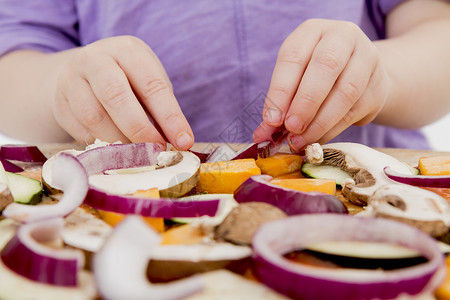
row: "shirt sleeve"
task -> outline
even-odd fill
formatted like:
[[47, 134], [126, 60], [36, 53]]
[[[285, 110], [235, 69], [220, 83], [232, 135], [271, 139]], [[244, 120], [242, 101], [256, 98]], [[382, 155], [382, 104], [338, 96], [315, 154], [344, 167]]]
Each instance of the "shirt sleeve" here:
[[0, 0], [0, 56], [9, 52], [21, 49], [31, 49], [46, 52], [53, 52], [60, 51], [75, 47], [79, 45], [78, 38], [78, 25], [76, 11], [73, 0]]
[[[385, 20], [387, 15], [398, 5], [403, 2], [408, 0], [365, 0], [368, 5], [369, 15], [376, 28], [378, 36], [381, 39], [386, 37], [385, 26]], [[450, 0], [443, 0], [449, 2]]]

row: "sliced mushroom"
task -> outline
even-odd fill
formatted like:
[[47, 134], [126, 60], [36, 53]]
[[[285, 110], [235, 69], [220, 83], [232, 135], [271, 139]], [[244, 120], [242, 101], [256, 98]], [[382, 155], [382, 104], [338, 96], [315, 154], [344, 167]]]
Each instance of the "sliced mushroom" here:
[[287, 217], [286, 213], [280, 209], [270, 204], [262, 202], [250, 202], [246, 203], [242, 203], [231, 211], [221, 224], [216, 228], [215, 237], [218, 240], [226, 241], [240, 245], [251, 245], [253, 236], [260, 226], [268, 222]]
[[[409, 167], [395, 158], [374, 149], [361, 144], [353, 143], [334, 143], [321, 146], [323, 149], [323, 160], [322, 164], [326, 164], [336, 166], [349, 173], [355, 182], [345, 184], [342, 190], [343, 195], [350, 201], [358, 205], [367, 205], [369, 199], [380, 186], [394, 183], [383, 172], [384, 167], [389, 166], [395, 170], [406, 174], [410, 173]], [[306, 149], [306, 155], [307, 159], [311, 156], [318, 160], [317, 155], [309, 154], [314, 147], [313, 144]], [[315, 162], [307, 161], [313, 163]]]
[[366, 210], [359, 215], [365, 216], [382, 217], [397, 220], [412, 225], [433, 236], [441, 236], [448, 232], [450, 224], [450, 206], [444, 198], [432, 192], [414, 186], [398, 183], [391, 180], [385, 175], [383, 169], [388, 166], [400, 173], [407, 174], [411, 173], [410, 167], [391, 156], [366, 146], [354, 143], [336, 143], [323, 145], [323, 163], [336, 166], [349, 173], [353, 179], [343, 185], [342, 194], [350, 201], [359, 205], [367, 205]]
[[0, 211], [3, 211], [7, 205], [8, 207], [8, 205], [13, 202], [13, 198], [11, 193], [9, 189], [7, 184], [0, 182]]
[[9, 188], [8, 180], [6, 176], [6, 172], [2, 164], [0, 162], [0, 212], [4, 210], [6, 206], [13, 202], [13, 197]]
[[387, 218], [397, 220], [412, 225], [433, 236], [438, 237], [447, 233], [450, 222], [450, 211], [449, 206], [446, 200], [437, 194], [427, 190], [406, 185], [400, 184], [392, 184], [378, 188], [370, 199], [369, 205], [366, 210], [362, 215]]

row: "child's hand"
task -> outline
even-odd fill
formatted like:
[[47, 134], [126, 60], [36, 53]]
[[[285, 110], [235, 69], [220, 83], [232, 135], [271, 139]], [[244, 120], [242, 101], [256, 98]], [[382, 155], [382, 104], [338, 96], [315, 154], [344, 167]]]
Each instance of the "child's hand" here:
[[[58, 79], [54, 104], [54, 114], [56, 119], [63, 128], [78, 141], [84, 143], [90, 143], [96, 138], [111, 142], [119, 140], [126, 142], [148, 142], [161, 143], [165, 148], [165, 141], [162, 134], [178, 149], [186, 150], [192, 146], [194, 140], [192, 131], [178, 104], [173, 92], [171, 83], [157, 57], [145, 43], [135, 37], [121, 36], [101, 40], [79, 49], [77, 55], [65, 66]], [[149, 119], [149, 115], [155, 124], [155, 127]], [[157, 131], [158, 125], [163, 133]]]
[[372, 121], [383, 107], [388, 96], [390, 82], [375, 46], [357, 26], [349, 22], [313, 19], [304, 22], [286, 39], [280, 49], [263, 111], [263, 121], [253, 135], [256, 142], [268, 139], [275, 129], [283, 124], [290, 132], [288, 143], [292, 150], [298, 151], [308, 144], [315, 142], [324, 143], [333, 138], [351, 125], [363, 125]]

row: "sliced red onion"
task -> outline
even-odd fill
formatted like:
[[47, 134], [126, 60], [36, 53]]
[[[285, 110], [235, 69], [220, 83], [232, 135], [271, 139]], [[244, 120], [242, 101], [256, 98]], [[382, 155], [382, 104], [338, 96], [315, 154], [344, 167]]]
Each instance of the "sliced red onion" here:
[[289, 215], [293, 215], [309, 213], [348, 213], [346, 206], [336, 197], [329, 194], [317, 192], [303, 192], [278, 186], [270, 183], [272, 177], [268, 175], [254, 175], [248, 179], [235, 191], [234, 196], [237, 202], [241, 203], [248, 202], [266, 202], [279, 208]]
[[[257, 159], [259, 155], [259, 144], [255, 143], [253, 143], [244, 147], [236, 153], [234, 157], [230, 160], [244, 159], [253, 158], [253, 159]], [[268, 144], [270, 142], [263, 142], [264, 144]]]
[[160, 244], [160, 236], [155, 232], [137, 216], [129, 216], [117, 226], [105, 243], [102, 249], [94, 255], [93, 265], [94, 275], [99, 291], [103, 298], [112, 300], [117, 299], [153, 299], [158, 300], [181, 299], [202, 290], [204, 285], [203, 281], [198, 277], [193, 277], [172, 282], [165, 284], [153, 284], [148, 281], [146, 275], [146, 268], [154, 250]]
[[107, 192], [91, 187], [85, 199], [85, 203], [93, 208], [125, 214], [135, 214], [148, 217], [158, 217], [167, 218], [188, 217], [215, 216], [219, 207], [221, 199], [214, 199], [203, 201], [198, 201], [194, 200], [188, 201], [169, 198], [160, 198], [156, 199], [132, 197], [123, 195], [109, 194]]
[[417, 175], [403, 174], [398, 172], [394, 170], [388, 166], [384, 168], [384, 172], [386, 176], [395, 181], [398, 182], [410, 185], [422, 187], [446, 188], [450, 188], [450, 176], [446, 175], [439, 176], [427, 175]]
[[0, 148], [0, 157], [10, 160], [14, 160], [23, 162], [40, 163], [44, 163], [47, 159], [39, 149], [37, 146], [23, 145], [2, 145]]
[[213, 150], [212, 151], [208, 157], [205, 162], [209, 163], [213, 162], [228, 161], [233, 159], [237, 154], [229, 145], [225, 144], [224, 144], [217, 147]]
[[40, 243], [48, 243], [57, 240], [60, 236], [61, 231], [63, 224], [62, 218], [54, 218], [48, 220], [40, 221], [27, 224], [20, 226], [16, 234], [6, 245], [1, 252], [1, 256], [3, 263], [16, 273], [31, 280], [47, 284], [62, 286], [77, 286], [77, 273], [84, 265], [84, 255], [80, 250], [56, 249]]
[[205, 163], [207, 159], [210, 154], [210, 152], [207, 153], [201, 152], [190, 150], [188, 150], [199, 158], [201, 163]]
[[[262, 282], [283, 294], [296, 299], [330, 299], [339, 300], [368, 299], [394, 299], [402, 295], [418, 295], [432, 292], [440, 283], [445, 276], [445, 268], [444, 257], [440, 251], [436, 241], [426, 234], [410, 226], [399, 222], [383, 219], [362, 218], [348, 215], [313, 214], [286, 218], [263, 225], [253, 238], [255, 273]], [[339, 269], [323, 268], [305, 265], [290, 261], [282, 256], [290, 252], [304, 249], [311, 245], [331, 241], [354, 241], [383, 242], [403, 246], [420, 252], [428, 261], [417, 266], [387, 271], [379, 270]]]
[[[154, 199], [134, 197], [109, 193], [102, 189], [91, 186], [85, 200], [86, 204], [95, 208], [125, 214], [136, 214], [144, 216], [169, 218], [180, 217], [198, 217], [203, 215], [214, 216], [218, 210], [220, 199], [214, 199], [207, 201], [179, 201], [175, 199], [168, 198]], [[157, 158], [161, 150], [156, 145], [149, 143], [142, 143], [138, 144], [118, 144], [95, 148], [84, 152], [76, 157], [84, 166], [88, 175], [102, 173], [107, 170], [139, 167], [153, 165], [157, 163]]]
[[130, 168], [132, 168], [153, 165], [157, 163], [157, 157], [162, 150], [156, 144], [148, 143], [131, 143], [127, 144], [113, 144], [102, 147], [99, 147], [88, 150], [78, 155], [77, 157], [84, 167], [89, 175], [101, 173], [107, 170]]
[[9, 161], [8, 160], [1, 157], [0, 156], [0, 161], [3, 166], [5, 170], [6, 171], [14, 173], [18, 173], [24, 171], [24, 169]]
[[266, 158], [273, 155], [277, 153], [286, 140], [287, 136], [289, 132], [283, 127], [277, 131], [272, 134], [271, 140], [258, 143], [252, 143], [246, 146], [237, 152], [233, 150], [230, 146], [226, 145], [221, 145], [215, 148], [209, 155], [205, 153], [193, 152], [195, 154], [200, 158], [201, 162], [217, 162], [222, 161], [253, 158], [254, 159], [262, 158]]
[[53, 205], [31, 205], [16, 203], [12, 203], [7, 206], [3, 212], [3, 216], [23, 222], [31, 222], [56, 217], [62, 217], [68, 215], [76, 208], [81, 205], [88, 191], [88, 177], [85, 170], [79, 161], [72, 155], [65, 153], [61, 153], [56, 156], [53, 166], [53, 182], [55, 186], [65, 192], [59, 202]]

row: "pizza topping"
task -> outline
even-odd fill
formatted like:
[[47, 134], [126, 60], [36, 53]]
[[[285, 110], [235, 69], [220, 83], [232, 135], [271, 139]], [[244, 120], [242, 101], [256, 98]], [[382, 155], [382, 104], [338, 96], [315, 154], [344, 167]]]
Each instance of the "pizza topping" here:
[[115, 228], [99, 252], [95, 254], [93, 261], [94, 276], [100, 293], [104, 299], [153, 299], [157, 300], [174, 299], [178, 299], [186, 297], [203, 289], [203, 281], [198, 277], [183, 279], [169, 283], [163, 284], [152, 284], [146, 277], [147, 264], [154, 254], [160, 242], [160, 238], [158, 234], [152, 230], [137, 216], [129, 216]]
[[223, 240], [240, 245], [250, 245], [254, 234], [259, 228], [259, 227], [268, 222], [287, 217], [286, 213], [274, 206], [263, 202], [250, 202], [246, 203], [242, 203], [233, 209], [224, 220], [216, 229], [215, 238], [219, 240]]
[[183, 155], [178, 151], [163, 151], [158, 155], [157, 160], [157, 164], [159, 168], [168, 167], [174, 165], [182, 161], [183, 157]]
[[398, 184], [396, 185], [388, 185], [381, 187], [375, 191], [370, 200], [370, 205], [359, 215], [388, 218], [394, 219], [412, 225], [433, 236], [439, 237], [447, 233], [450, 225], [450, 207], [445, 199], [437, 194], [430, 191], [418, 188], [410, 189], [405, 189], [403, 185]]
[[347, 172], [354, 180], [356, 184], [346, 184], [342, 191], [343, 195], [350, 201], [359, 205], [367, 205], [370, 197], [380, 186], [393, 183], [390, 179], [385, 176], [382, 169], [387, 166], [404, 173], [410, 172], [410, 168], [393, 157], [361, 144], [353, 143], [332, 143], [323, 145], [323, 160], [322, 164], [336, 166]]
[[53, 166], [53, 180], [56, 186], [65, 192], [62, 197], [56, 204], [50, 205], [29, 205], [16, 203], [12, 203], [7, 206], [3, 212], [3, 216], [23, 222], [30, 222], [52, 218], [66, 216], [82, 204], [88, 191], [88, 181], [86, 171], [76, 158], [66, 153], [60, 153], [55, 159]]
[[0, 158], [0, 162], [3, 166], [5, 170], [9, 172], [18, 173], [24, 171], [24, 169], [17, 165], [1, 157]]
[[27, 145], [2, 145], [0, 148], [0, 157], [5, 158], [3, 159], [18, 161], [23, 162], [36, 163], [40, 163], [40, 164], [44, 163], [47, 159], [37, 146]]
[[308, 145], [305, 150], [306, 160], [310, 163], [315, 165], [323, 162], [323, 150], [321, 146], [317, 143], [313, 143], [315, 144]]
[[[450, 224], [450, 206], [443, 198], [438, 195], [426, 192], [422, 189], [409, 185], [398, 183], [389, 178], [395, 178], [394, 174], [412, 174], [411, 167], [399, 161], [393, 157], [363, 145], [354, 143], [336, 143], [323, 145], [324, 160], [323, 164], [336, 166], [347, 172], [353, 178], [343, 185], [342, 194], [350, 201], [359, 205], [367, 205], [366, 210], [361, 215], [395, 219], [415, 226], [434, 236], [439, 236], [446, 233]], [[410, 178], [421, 178], [415, 175]]]
[[391, 179], [398, 182], [415, 186], [423, 187], [440, 188], [450, 188], [450, 175], [412, 175], [408, 173], [403, 173], [397, 172], [386, 166], [384, 169], [385, 174]]
[[[444, 258], [437, 245], [436, 241], [429, 236], [414, 228], [401, 223], [383, 219], [363, 218], [348, 215], [328, 214], [317, 214], [290, 217], [263, 225], [253, 238], [254, 258], [255, 273], [261, 281], [279, 292], [296, 299], [330, 299], [331, 294], [335, 300], [370, 299], [394, 299], [403, 294], [416, 295], [433, 291], [439, 284], [445, 274]], [[420, 253], [427, 261], [414, 267], [391, 270], [344, 269], [320, 268], [288, 260], [283, 255], [296, 251], [306, 249], [310, 246], [331, 241], [337, 242], [344, 241], [378, 242], [402, 246]]]
[[282, 153], [278, 153], [274, 155], [266, 158], [258, 158], [256, 161], [257, 166], [261, 169], [261, 173], [264, 174], [269, 175], [273, 177], [277, 177], [296, 172], [300, 171], [303, 163], [303, 157], [299, 155], [294, 154]]
[[84, 256], [82, 252], [77, 250], [62, 249], [61, 247], [50, 247], [43, 244], [56, 243], [60, 237], [63, 221], [60, 217], [46, 220], [29, 223], [20, 226], [17, 232], [1, 251], [1, 258], [4, 264], [17, 273], [29, 279], [43, 283], [62, 286], [77, 286], [77, 273], [84, 265]]
[[243, 273], [248, 266], [248, 260], [252, 253], [251, 247], [233, 245], [229, 243], [219, 243], [211, 241], [210, 243], [200, 243], [187, 245], [183, 244], [174, 244], [155, 247], [147, 268], [147, 274], [150, 280], [154, 282], [166, 282], [198, 274], [220, 269], [229, 269], [234, 271]]
[[141, 198], [133, 196], [111, 194], [91, 187], [85, 199], [85, 204], [97, 209], [125, 214], [134, 214], [146, 217], [169, 218], [187, 217], [214, 216], [216, 215], [221, 200], [217, 198], [203, 201], [197, 201], [193, 200], [189, 201], [181, 200], [173, 198]]
[[238, 151], [233, 150], [229, 145], [220, 145], [205, 152], [189, 151], [199, 157], [202, 163], [207, 162], [209, 163], [235, 160], [242, 159], [251, 159], [266, 158], [276, 154], [285, 142], [289, 132], [284, 127], [280, 127], [277, 131], [273, 133], [270, 140], [258, 143], [252, 143], [244, 147]]
[[343, 203], [336, 197], [332, 195], [319, 192], [304, 192], [288, 188], [281, 187], [271, 183], [272, 177], [267, 175], [257, 175], [251, 177], [247, 180], [235, 191], [234, 196], [237, 202], [241, 203], [246, 202], [265, 202], [273, 205], [279, 208], [288, 215], [292, 215], [308, 213], [348, 213], [347, 209]]
[[[173, 154], [173, 165], [158, 169], [145, 170], [141, 172], [127, 172], [124, 174], [117, 174], [117, 170], [135, 168], [147, 167], [157, 165], [159, 156], [161, 152], [159, 148], [155, 145], [150, 143], [141, 143], [139, 144], [127, 144], [109, 145], [104, 147], [100, 147], [84, 152], [77, 157], [86, 169], [89, 176], [89, 182], [92, 187], [106, 192], [112, 194], [122, 195], [131, 194], [138, 190], [146, 190], [152, 188], [158, 188], [162, 197], [178, 197], [183, 195], [190, 191], [197, 183], [200, 164], [199, 158], [190, 152], [184, 151]], [[104, 175], [107, 170], [116, 170], [116, 174]], [[181, 155], [183, 159], [179, 160]]]
[[13, 202], [13, 198], [11, 192], [9, 188], [9, 183], [7, 178], [6, 175], [5, 169], [4, 169], [2, 164], [0, 162], [0, 211], [4, 211], [2, 210], [8, 205]]

